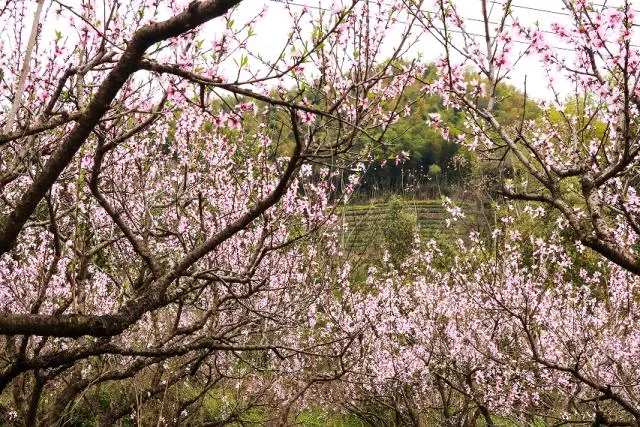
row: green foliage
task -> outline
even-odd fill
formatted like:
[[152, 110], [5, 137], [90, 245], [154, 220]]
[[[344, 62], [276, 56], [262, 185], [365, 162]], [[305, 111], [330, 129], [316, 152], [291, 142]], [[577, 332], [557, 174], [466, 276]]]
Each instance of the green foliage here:
[[332, 414], [321, 408], [316, 408], [307, 410], [299, 414], [296, 419], [297, 423], [304, 427], [362, 427], [367, 426], [355, 416], [350, 414], [342, 415], [344, 414]]
[[416, 230], [417, 222], [417, 218], [415, 214], [410, 213], [405, 210], [405, 203], [400, 197], [395, 196], [390, 199], [384, 225], [383, 234], [385, 245], [389, 253], [391, 261], [398, 267], [410, 253]]
[[431, 176], [436, 176], [440, 175], [442, 171], [441, 167], [436, 164], [433, 164], [429, 166], [428, 170], [428, 174]]
[[[472, 179], [483, 179], [488, 172], [491, 181], [496, 181], [497, 170], [493, 164], [489, 170], [477, 171], [483, 165], [476, 159], [476, 155], [455, 142], [457, 134], [466, 133], [465, 122], [466, 118], [463, 111], [444, 107], [441, 97], [437, 94], [429, 95], [423, 91], [424, 83], [435, 79], [435, 69], [430, 67], [421, 81], [407, 87], [399, 103], [401, 109], [405, 106], [410, 106], [410, 114], [400, 116], [384, 134], [384, 142], [392, 147], [390, 152], [383, 150], [376, 153], [377, 160], [390, 159], [401, 153], [408, 154], [410, 160], [398, 166], [388, 161], [386, 167], [375, 167], [367, 173], [367, 180], [361, 190], [374, 196], [402, 191], [407, 187], [423, 197], [436, 197], [441, 193], [450, 194], [455, 186]], [[513, 86], [500, 82], [495, 91], [493, 112], [498, 122], [506, 126], [513, 126], [525, 121], [536, 120], [542, 117], [542, 110], [530, 97]], [[489, 101], [488, 96], [474, 100], [481, 106], [486, 106]], [[465, 79], [470, 80], [479, 78], [474, 73], [467, 73]], [[435, 117], [441, 124], [441, 129], [436, 128], [432, 122]], [[448, 139], [443, 138], [443, 129], [448, 129], [449, 135]], [[439, 177], [435, 182], [426, 177]], [[510, 159], [507, 155], [506, 164], [510, 164]]]
[[[430, 115], [438, 114], [444, 125], [451, 128], [454, 136], [463, 126], [464, 117], [461, 112], [443, 108], [441, 97], [434, 95], [426, 95], [422, 92], [423, 84], [417, 83], [406, 88], [401, 104], [410, 106], [410, 114], [399, 118], [397, 122], [391, 125], [385, 136], [385, 141], [393, 145], [396, 153], [408, 152], [411, 159], [417, 160], [425, 171], [430, 164], [436, 164], [444, 171], [452, 168], [452, 158], [459, 152], [459, 145], [444, 139], [440, 131], [429, 125]], [[425, 79], [431, 79], [434, 71], [430, 70]]]

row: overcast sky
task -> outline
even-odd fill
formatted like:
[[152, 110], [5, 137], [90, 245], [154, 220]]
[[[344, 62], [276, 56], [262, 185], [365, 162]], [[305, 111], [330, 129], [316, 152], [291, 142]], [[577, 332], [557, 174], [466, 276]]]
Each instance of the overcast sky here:
[[[262, 5], [266, 4], [269, 8], [268, 14], [256, 29], [258, 37], [252, 41], [251, 47], [264, 52], [279, 52], [286, 38], [288, 18], [283, 4], [273, 0], [245, 0], [240, 6], [237, 16], [246, 18]], [[523, 25], [533, 25], [537, 22], [542, 30], [550, 30], [552, 23], [569, 24], [569, 18], [561, 0], [540, 0], [536, 1], [522, 0], [516, 0], [511, 4], [514, 13]], [[543, 99], [551, 96], [551, 92], [542, 76], [542, 69], [536, 57], [524, 58], [513, 71], [509, 82], [519, 88], [523, 87], [526, 74], [527, 92], [533, 97]], [[481, 0], [455, 0], [462, 14], [466, 21], [469, 32], [479, 34], [484, 33], [481, 17]], [[421, 52], [425, 59], [432, 60], [443, 54], [443, 48], [430, 36], [426, 33], [421, 42], [415, 49], [415, 53]], [[296, 0], [290, 2], [294, 8], [302, 9], [303, 5], [308, 5], [313, 13], [313, 7], [331, 8], [338, 2], [325, 0]], [[563, 54], [568, 56], [572, 55], [571, 47], [554, 38], [552, 34], [546, 34], [551, 44], [559, 49]], [[491, 15], [497, 19], [501, 12], [501, 1], [489, 1], [489, 6], [495, 9]], [[612, 7], [621, 4], [622, 0], [607, 1], [607, 5]], [[514, 48], [521, 49], [526, 45], [517, 43]], [[640, 41], [635, 33], [634, 41], [640, 45]], [[561, 89], [569, 92], [570, 87], [564, 87], [560, 84]], [[393, 41], [394, 34], [390, 34], [389, 40]], [[394, 0], [384, 0], [390, 2]]]
[[[282, 51], [290, 26], [290, 19], [282, 1], [272, 0], [244, 0], [235, 14], [236, 22], [240, 23], [253, 17], [265, 4], [269, 8], [265, 18], [256, 26], [256, 36], [251, 39], [249, 48], [273, 59]], [[515, 0], [512, 5], [513, 10], [523, 25], [532, 25], [537, 22], [543, 30], [549, 30], [553, 22], [568, 23], [568, 18], [561, 0], [540, 0], [535, 2], [527, 0]], [[540, 99], [548, 98], [551, 94], [542, 76], [541, 68], [536, 58], [526, 58], [514, 69], [509, 82], [522, 89], [525, 76], [527, 76], [527, 91], [530, 96]], [[455, 0], [468, 24], [468, 31], [472, 33], [483, 33], [481, 19], [481, 0]], [[426, 60], [432, 60], [443, 54], [443, 49], [432, 37], [425, 33], [421, 41], [410, 54], [416, 55], [420, 52]], [[290, 2], [293, 9], [301, 11], [306, 4], [311, 13], [318, 13], [318, 8], [332, 9], [341, 1], [315, 0], [295, 0]], [[64, 17], [55, 19], [54, 7], [49, 12], [43, 23], [43, 39], [52, 38], [55, 30], [68, 28]], [[572, 55], [571, 46], [567, 46], [547, 35], [551, 43], [567, 55]], [[495, 10], [492, 16], [497, 19], [501, 11], [500, 1], [487, 0]], [[65, 4], [79, 11], [80, 0], [60, 0]], [[218, 23], [212, 23], [204, 34], [214, 34], [221, 30]], [[399, 31], [391, 32], [388, 37], [389, 47], [397, 40]], [[235, 78], [234, 64], [228, 64], [229, 77]], [[622, 0], [608, 1], [608, 5], [620, 4]], [[24, 31], [23, 41], [24, 45], [29, 31]], [[52, 4], [51, 0], [45, 0], [46, 7]], [[515, 44], [517, 49], [523, 48], [524, 44]], [[28, 1], [35, 6], [35, 0], [22, 0]], [[636, 34], [635, 43], [640, 44]], [[73, 36], [65, 30], [65, 35]], [[395, 0], [382, 0], [390, 3]]]

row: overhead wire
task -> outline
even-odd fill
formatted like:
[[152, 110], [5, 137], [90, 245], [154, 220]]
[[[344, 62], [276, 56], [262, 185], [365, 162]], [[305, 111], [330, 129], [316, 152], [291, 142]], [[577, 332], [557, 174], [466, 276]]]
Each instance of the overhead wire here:
[[[559, 11], [530, 6], [523, 5], [511, 3], [509, 7], [516, 9], [520, 9], [533, 11], [552, 14], [564, 16], [572, 16], [567, 12]], [[604, 10], [605, 9], [618, 9], [622, 6], [617, 7], [599, 3], [591, 3], [593, 6], [600, 7]], [[489, 0], [491, 4], [505, 5], [505, 2], [498, 0]], [[640, 13], [640, 10], [631, 8], [630, 10], [637, 13]]]
[[[528, 10], [564, 16], [570, 16], [569, 13], [521, 5], [510, 4], [510, 7], [519, 9]], [[329, 11], [330, 9], [325, 7], [302, 3], [299, 3], [286, 0], [269, 0], [269, 1], [282, 4], [286, 4], [298, 7], [305, 7], [318, 10]], [[467, 31], [456, 30], [448, 28], [446, 31], [457, 34], [464, 34], [479, 37], [485, 37], [485, 34], [476, 33]], [[575, 52], [576, 49], [559, 46], [550, 46], [554, 49], [570, 52]], [[469, 17], [461, 17], [465, 20], [475, 22], [484, 23], [484, 19]], [[545, 34], [554, 35], [558, 33], [550, 30], [540, 29], [539, 31]], [[498, 0], [489, 0], [491, 4], [505, 5], [505, 3]], [[521, 40], [513, 40], [514, 43], [529, 45], [529, 42]], [[596, 6], [606, 8], [614, 8], [611, 6], [607, 6], [603, 4], [593, 3]], [[433, 26], [432, 28], [442, 32], [446, 29]], [[635, 44], [631, 44], [630, 47], [640, 48], [640, 45]], [[494, 21], [489, 21], [488, 24], [497, 25], [498, 23]], [[392, 6], [392, 4], [382, 2], [385, 5]], [[437, 13], [437, 11], [427, 11], [430, 13]], [[632, 9], [635, 12], [640, 12], [640, 10]], [[426, 29], [426, 25], [422, 24], [423, 28]], [[407, 24], [409, 23], [400, 21], [402, 23]], [[636, 23], [634, 26], [638, 26]]]

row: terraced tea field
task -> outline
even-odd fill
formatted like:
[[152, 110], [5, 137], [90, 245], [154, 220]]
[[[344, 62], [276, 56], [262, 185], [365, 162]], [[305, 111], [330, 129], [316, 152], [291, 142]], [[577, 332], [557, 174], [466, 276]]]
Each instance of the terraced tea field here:
[[[473, 229], [480, 230], [484, 228], [489, 221], [490, 210], [486, 206], [483, 210], [482, 205], [470, 202], [455, 202], [456, 206], [461, 208], [466, 216], [447, 227], [447, 219], [451, 218], [441, 200], [437, 199], [433, 200], [407, 200], [403, 201], [402, 213], [415, 217], [415, 225], [423, 241], [434, 239], [438, 240], [455, 238], [459, 236], [463, 236]], [[389, 203], [379, 203], [346, 205], [339, 210], [340, 224], [346, 226], [346, 231], [343, 237], [343, 246], [347, 249], [362, 253], [367, 248], [380, 242], [379, 236], [384, 235], [384, 229], [392, 223], [389, 215], [391, 209]]]

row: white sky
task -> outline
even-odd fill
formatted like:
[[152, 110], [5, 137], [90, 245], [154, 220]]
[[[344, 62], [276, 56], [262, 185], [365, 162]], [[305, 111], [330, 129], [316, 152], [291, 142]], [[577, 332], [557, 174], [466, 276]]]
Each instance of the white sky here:
[[[246, 0], [239, 6], [238, 17], [247, 17], [266, 3], [270, 10], [255, 31], [260, 36], [252, 42], [251, 47], [264, 52], [279, 52], [286, 38], [288, 17], [284, 5], [276, 0]], [[512, 4], [513, 11], [523, 25], [533, 25], [537, 22], [542, 30], [550, 30], [552, 23], [569, 24], [569, 19], [561, 0], [514, 0]], [[522, 89], [526, 74], [527, 80], [527, 92], [532, 97], [542, 99], [550, 97], [551, 93], [542, 74], [542, 68], [533, 56], [522, 60], [513, 70], [508, 82]], [[466, 19], [468, 32], [481, 34], [485, 32], [481, 21], [481, 0], [455, 0], [462, 15]], [[442, 55], [444, 50], [430, 35], [426, 34], [414, 51], [421, 52], [426, 60], [432, 60]], [[305, 5], [331, 9], [337, 2], [325, 0], [290, 0], [291, 4], [301, 5], [291, 7], [301, 9]], [[552, 34], [545, 34], [552, 45], [559, 48], [568, 55], [572, 55], [570, 46], [553, 39]], [[495, 8], [492, 15], [496, 19], [501, 15], [501, 0], [497, 1], [488, 0], [488, 6]], [[599, 0], [612, 7], [622, 4], [622, 0], [607, 1]], [[635, 43], [640, 45], [637, 29], [634, 37]], [[524, 48], [524, 44], [516, 43], [515, 49]], [[640, 9], [640, 0], [637, 5], [632, 5], [636, 9]], [[382, 0], [389, 4], [395, 0]], [[391, 41], [394, 35], [390, 34]]]
[[[317, 8], [333, 9], [340, 1], [318, 0], [243, 0], [235, 14], [236, 22], [240, 23], [253, 17], [265, 4], [269, 7], [265, 17], [255, 28], [256, 36], [250, 41], [249, 48], [267, 57], [275, 58], [282, 51], [290, 26], [290, 19], [282, 2], [290, 1], [292, 9], [302, 11], [302, 6], [307, 5], [312, 13], [317, 13]], [[532, 25], [537, 22], [543, 30], [550, 29], [552, 22], [567, 23], [568, 19], [561, 0], [539, 0], [534, 2], [529, 0], [514, 0], [511, 7], [523, 25]], [[525, 76], [527, 76], [527, 91], [530, 96], [540, 99], [548, 98], [551, 94], [542, 75], [542, 69], [535, 58], [526, 58], [513, 70], [508, 82], [522, 89]], [[455, 0], [466, 21], [468, 31], [472, 33], [483, 33], [482, 23], [477, 21], [481, 19], [481, 0]], [[443, 49], [431, 36], [426, 33], [414, 50], [414, 54], [421, 52], [425, 60], [432, 60], [443, 54]], [[43, 38], [53, 37], [53, 29], [60, 29], [64, 22], [51, 22], [51, 12], [43, 26]], [[493, 15], [496, 19], [501, 11], [501, 0], [496, 1], [488, 0], [489, 6], [496, 9]], [[66, 4], [79, 11], [80, 0], [62, 0]], [[562, 48], [571, 48], [551, 39], [553, 35], [547, 35], [552, 45]], [[388, 40], [392, 44], [397, 38], [399, 32], [389, 34]], [[610, 6], [619, 5], [623, 0], [607, 1]], [[637, 30], [634, 39], [636, 44], [640, 45]], [[51, 0], [45, 0], [45, 6], [51, 5]], [[35, 7], [35, 0], [20, 0], [30, 2]], [[525, 47], [521, 44], [516, 44], [515, 49]], [[381, 0], [389, 4], [396, 0]], [[640, 10], [640, 0], [634, 7]], [[29, 30], [23, 32], [25, 40]], [[227, 71], [235, 77], [231, 72], [232, 64]], [[217, 28], [215, 22], [211, 28]]]

